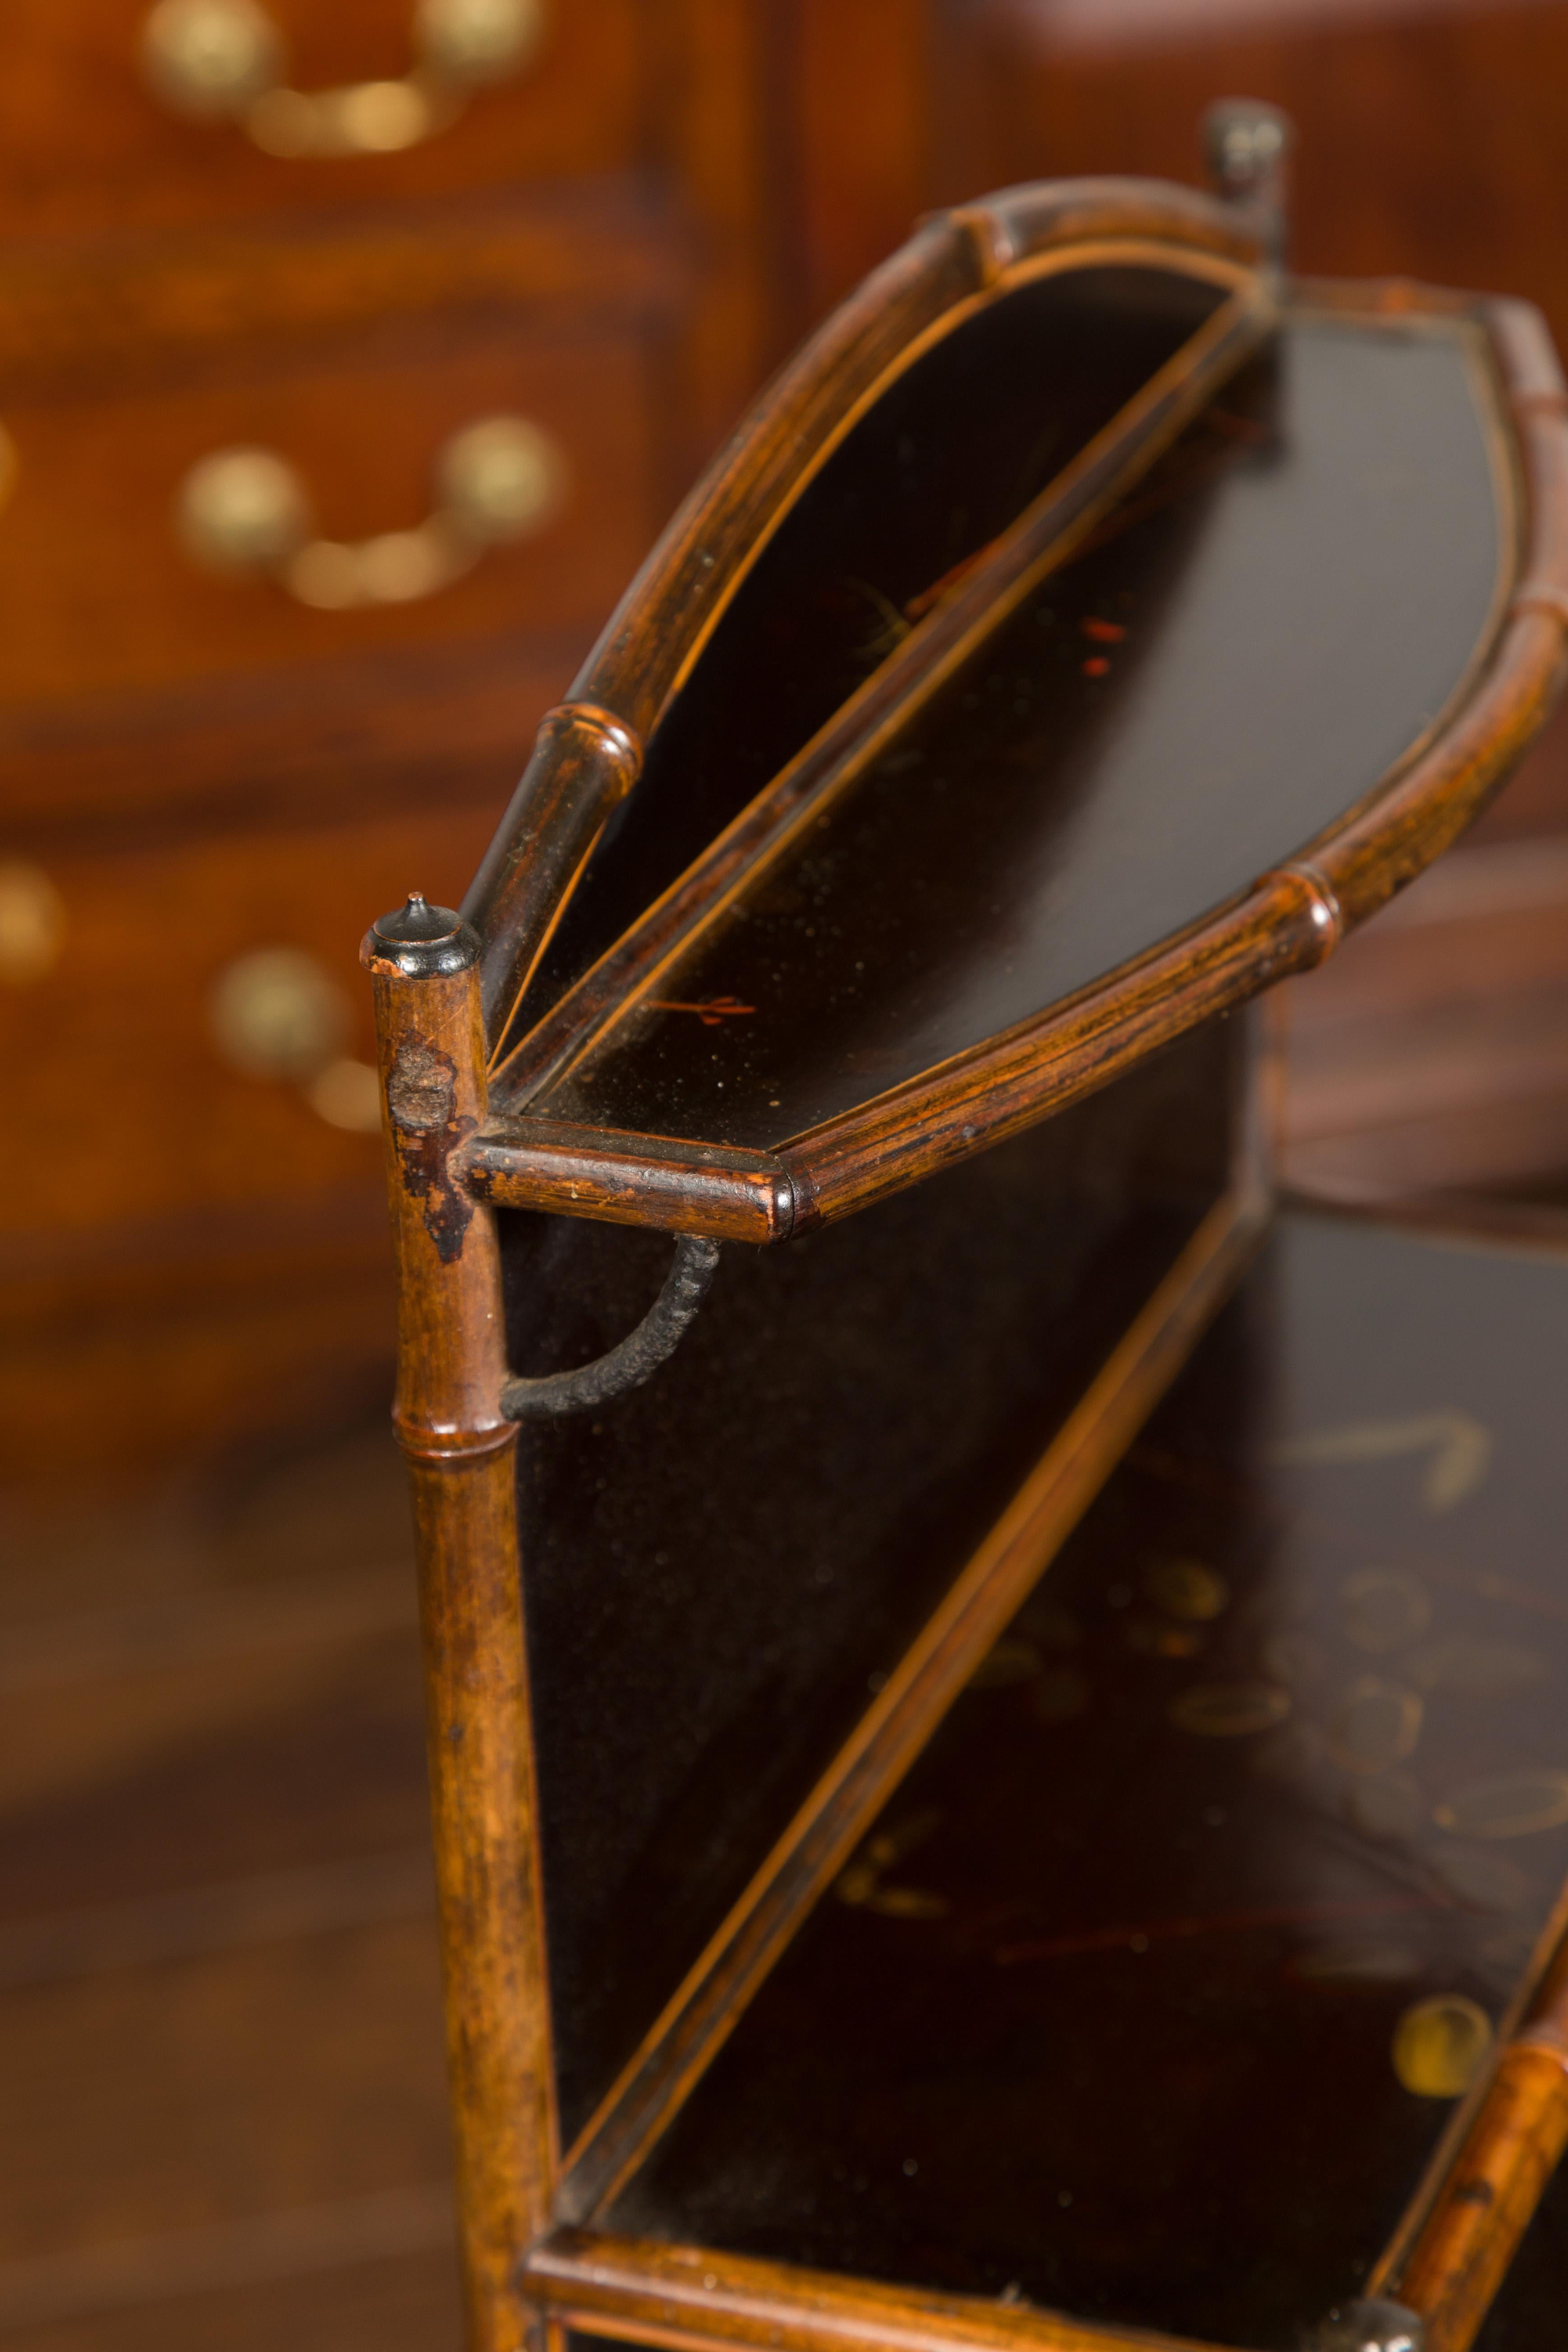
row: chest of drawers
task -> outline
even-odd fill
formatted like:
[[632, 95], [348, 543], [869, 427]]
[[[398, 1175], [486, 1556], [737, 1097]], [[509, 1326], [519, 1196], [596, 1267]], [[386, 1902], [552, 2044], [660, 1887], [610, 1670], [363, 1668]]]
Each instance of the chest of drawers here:
[[388, 1331], [377, 1148], [356, 1077], [370, 1043], [353, 952], [366, 917], [421, 877], [451, 894], [472, 866], [534, 731], [686, 482], [802, 325], [900, 234], [926, 192], [924, 0], [17, 0], [0, 100], [0, 403], [9, 487], [0, 516], [0, 1034], [20, 1137], [0, 1214], [0, 1417], [21, 1474], [126, 1475], [380, 1380]]

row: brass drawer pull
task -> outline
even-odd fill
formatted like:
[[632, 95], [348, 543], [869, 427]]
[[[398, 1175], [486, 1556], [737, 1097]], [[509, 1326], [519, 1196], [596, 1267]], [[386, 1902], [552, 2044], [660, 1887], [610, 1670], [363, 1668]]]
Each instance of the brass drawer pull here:
[[302, 950], [285, 946], [254, 950], [234, 960], [217, 977], [208, 1005], [213, 1037], [226, 1061], [243, 1076], [300, 1087], [306, 1103], [326, 1124], [353, 1132], [379, 1132], [381, 1088], [375, 1066], [352, 1056], [347, 1049], [353, 1024], [353, 1007], [345, 991], [320, 961]]
[[407, 602], [430, 594], [469, 571], [489, 546], [524, 538], [542, 529], [561, 509], [567, 490], [567, 466], [556, 442], [541, 427], [521, 417], [497, 416], [467, 426], [445, 444], [437, 461], [437, 507], [419, 526], [346, 543], [317, 535], [309, 492], [295, 469], [276, 452], [255, 446], [216, 451], [191, 467], [177, 495], [176, 520], [181, 540], [196, 562], [220, 573], [268, 573], [306, 605], [331, 610]]
[[408, 76], [303, 92], [287, 85], [284, 38], [258, 0], [160, 0], [143, 24], [142, 48], [145, 74], [154, 92], [176, 111], [199, 119], [233, 118], [266, 152], [282, 157], [385, 153], [407, 149], [435, 135], [455, 119], [473, 89], [519, 73], [538, 51], [547, 28], [545, 0], [417, 0], [414, 15], [415, 65]]
[[0, 861], [0, 985], [25, 987], [45, 977], [58, 963], [64, 945], [65, 916], [60, 896], [45, 871], [28, 861]]

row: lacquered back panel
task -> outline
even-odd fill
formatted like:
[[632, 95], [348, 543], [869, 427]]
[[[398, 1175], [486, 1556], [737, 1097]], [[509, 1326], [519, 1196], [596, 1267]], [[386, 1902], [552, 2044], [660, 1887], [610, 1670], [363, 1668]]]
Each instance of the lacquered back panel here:
[[[1503, 2013], [1568, 1868], [1568, 1574], [1562, 1557], [1561, 1367], [1568, 1351], [1568, 1265], [1293, 1217], [1215, 1329], [694, 2096], [615, 2225], [884, 2278], [994, 2295], [1279, 2352], [1361, 2286], [1447, 2122], [1464, 2073]], [[1564, 2241], [1550, 2214], [1537, 2229], [1513, 2305], [1488, 2339], [1500, 2352], [1547, 2352], [1531, 2322]]]
[[[518, 1492], [543, 1822], [544, 1883], [565, 2131], [578, 2129], [886, 1676], [1225, 1184], [1238, 1024], [1221, 1024], [1050, 1124], [845, 1224], [772, 1250], [726, 1249], [710, 1297], [676, 1355], [642, 1388], [590, 1417], [521, 1430]], [[664, 1237], [567, 1219], [503, 1218], [512, 1364], [532, 1373], [587, 1360], [623, 1336], [647, 1305], [669, 1263]]]
[[939, 582], [998, 535], [1211, 316], [1228, 289], [1200, 277], [1124, 263], [1068, 269], [1026, 285], [976, 311], [917, 359], [853, 427], [777, 530], [735, 597], [648, 747], [637, 788], [614, 822], [564, 919], [535, 991], [541, 1003], [594, 960], [821, 727], [894, 647]]
[[862, 780], [795, 832], [639, 1003], [535, 1107], [573, 1120], [750, 1145], [775, 1145], [1032, 1016], [1207, 914], [1357, 805], [1430, 730], [1486, 650], [1515, 559], [1511, 502], [1494, 397], [1474, 331], [1452, 321], [1407, 325], [1303, 312], [1289, 317], [1275, 352], [1237, 379], [1075, 560], [1046, 583]]

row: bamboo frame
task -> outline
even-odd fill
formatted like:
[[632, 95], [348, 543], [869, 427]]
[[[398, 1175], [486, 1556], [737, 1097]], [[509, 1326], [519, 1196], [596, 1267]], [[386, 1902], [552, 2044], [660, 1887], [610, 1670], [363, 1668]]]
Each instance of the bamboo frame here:
[[[932, 219], [847, 299], [789, 364], [672, 521], [574, 684], [564, 710], [586, 712], [590, 728], [608, 718], [618, 733], [575, 772], [572, 824], [578, 871], [616, 798], [628, 760], [634, 763], [768, 541], [853, 425], [925, 349], [989, 304], [1084, 252], [1158, 250], [1166, 264], [1237, 286], [1250, 271], [1260, 299], [1268, 283], [1262, 244], [1238, 208], [1162, 182], [1099, 180], [1022, 186]], [[519, 849], [534, 836], [542, 803], [562, 822], [549, 740], [538, 747], [462, 908], [484, 940], [481, 987], [489, 1041], [499, 1051], [541, 945], [539, 898], [522, 887]]]
[[[1521, 470], [1521, 541], [1484, 656], [1439, 722], [1360, 808], [1228, 906], [1033, 1021], [766, 1154], [672, 1137], [619, 1136], [490, 1110], [486, 1066], [607, 812], [634, 782], [642, 743], [688, 673], [760, 546], [832, 448], [917, 350], [1034, 268], [1103, 239], [1163, 244], [1211, 275], [1259, 270], [1260, 247], [1231, 210], [1184, 191], [1097, 182], [1010, 193], [929, 226], [810, 345], [665, 538], [550, 731], [470, 900], [480, 930], [417, 903], [375, 926], [364, 947], [375, 990], [400, 1301], [398, 1432], [414, 1479], [430, 1694], [430, 1747], [470, 2338], [475, 2352], [516, 2352], [525, 2337], [571, 2326], [692, 2352], [721, 2341], [800, 2352], [1178, 2352], [1173, 2339], [684, 2247], [640, 2244], [572, 2227], [598, 2214], [700, 2078], [763, 1977], [1120, 1455], [1238, 1272], [1270, 1206], [1255, 1108], [1244, 1118], [1235, 1179], [834, 1760], [563, 2164], [555, 2115], [528, 1695], [493, 1207], [517, 1205], [765, 1243], [847, 1214], [1067, 1105], [1202, 1020], [1314, 961], [1442, 849], [1479, 809], [1545, 716], [1568, 649], [1568, 398], [1535, 314], [1400, 288], [1315, 290], [1325, 308], [1463, 321], [1510, 410]], [[1568, 1938], [1377, 2274], [1430, 2317], [1432, 2352], [1465, 2352], [1568, 2132]], [[552, 820], [534, 856], [517, 813]]]
[[[1510, 773], [1557, 696], [1568, 650], [1568, 405], [1557, 361], [1538, 316], [1523, 303], [1482, 301], [1396, 283], [1366, 288], [1321, 284], [1301, 290], [1313, 310], [1387, 321], [1394, 331], [1419, 331], [1423, 320], [1469, 335], [1478, 366], [1498, 389], [1495, 464], [1515, 543], [1500, 577], [1492, 629], [1449, 706], [1370, 794], [1289, 861], [1175, 936], [980, 1045], [766, 1151], [738, 1151], [687, 1136], [618, 1135], [552, 1118], [546, 1079], [595, 1045], [606, 1021], [597, 974], [590, 973], [497, 1070], [502, 1080], [530, 1072], [541, 1082], [536, 1109], [508, 1102], [476, 1132], [467, 1152], [468, 1181], [491, 1202], [768, 1243], [837, 1219], [979, 1151], [1099, 1087], [1154, 1048], [1290, 974], [1310, 969], [1456, 838]], [[724, 906], [735, 885], [731, 836], [764, 859], [796, 818], [790, 781], [810, 747], [606, 957], [627, 992], [622, 1004], [671, 981], [670, 961]]]
[[426, 1675], [427, 1735], [466, 2304], [473, 2352], [520, 2352], [529, 2324], [510, 2285], [517, 2252], [547, 2227], [555, 2197], [558, 2150], [515, 1501], [514, 1429], [499, 1410], [505, 1369], [494, 1214], [463, 1191], [451, 1168], [453, 1147], [484, 1109], [484, 1058], [478, 982], [479, 940], [454, 919], [414, 902], [372, 928], [361, 952], [374, 983], [387, 1150], [388, 1199], [398, 1272], [399, 1369], [394, 1420], [412, 1485]]
[[521, 2278], [544, 2311], [590, 2334], [623, 2336], [675, 2352], [707, 2352], [715, 2343], [752, 2347], [758, 2352], [1218, 2352], [1198, 2341], [1077, 2321], [1057, 2314], [975, 2297], [937, 2294], [741, 2257], [704, 2247], [668, 2245], [564, 2229], [539, 2244], [521, 2264]]

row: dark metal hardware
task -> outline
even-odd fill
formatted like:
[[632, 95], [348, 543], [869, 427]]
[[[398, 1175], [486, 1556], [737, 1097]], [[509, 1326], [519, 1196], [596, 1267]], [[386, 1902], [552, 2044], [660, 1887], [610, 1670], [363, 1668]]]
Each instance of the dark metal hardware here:
[[719, 1262], [720, 1244], [703, 1236], [683, 1235], [677, 1238], [674, 1263], [658, 1297], [646, 1317], [627, 1337], [603, 1356], [580, 1368], [540, 1378], [510, 1378], [503, 1387], [500, 1404], [506, 1418], [516, 1421], [554, 1417], [595, 1407], [641, 1384], [673, 1351], [700, 1310]]

